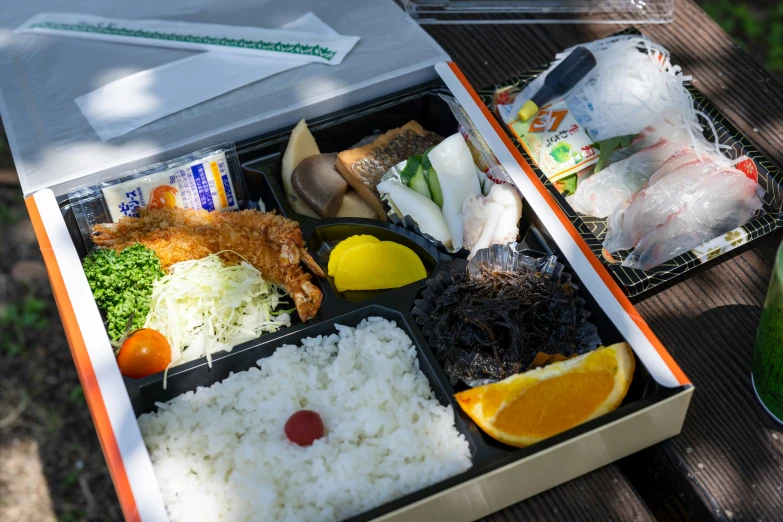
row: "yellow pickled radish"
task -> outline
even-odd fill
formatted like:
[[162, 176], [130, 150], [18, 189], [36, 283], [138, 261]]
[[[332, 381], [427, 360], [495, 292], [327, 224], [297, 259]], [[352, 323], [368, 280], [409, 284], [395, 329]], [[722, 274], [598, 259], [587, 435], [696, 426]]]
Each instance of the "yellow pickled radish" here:
[[334, 279], [337, 290], [341, 292], [347, 290], [369, 290], [397, 288], [428, 277], [421, 259], [409, 248], [394, 242], [385, 241], [377, 243], [366, 243], [355, 246], [347, 250], [340, 261]]
[[337, 268], [344, 254], [351, 248], [358, 245], [370, 243], [378, 243], [381, 241], [372, 235], [354, 235], [338, 243], [332, 252], [329, 259], [328, 266], [328, 275], [334, 277], [337, 271]]

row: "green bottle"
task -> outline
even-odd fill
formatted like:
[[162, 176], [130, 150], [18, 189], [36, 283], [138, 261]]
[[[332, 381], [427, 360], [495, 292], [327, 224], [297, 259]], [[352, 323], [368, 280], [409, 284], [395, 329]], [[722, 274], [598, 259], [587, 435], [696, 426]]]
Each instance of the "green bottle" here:
[[761, 403], [774, 419], [783, 424], [783, 243], [777, 251], [775, 263], [758, 330], [752, 360], [752, 379], [754, 388]]

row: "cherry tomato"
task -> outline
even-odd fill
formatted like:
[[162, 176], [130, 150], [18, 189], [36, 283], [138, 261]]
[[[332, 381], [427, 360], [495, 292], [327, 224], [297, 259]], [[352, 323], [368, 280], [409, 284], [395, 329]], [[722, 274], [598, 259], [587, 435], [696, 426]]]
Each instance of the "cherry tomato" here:
[[293, 414], [286, 423], [284, 429], [285, 433], [289, 440], [301, 446], [308, 446], [312, 445], [314, 441], [324, 436], [324, 426], [321, 418], [318, 413], [308, 410], [300, 410]]
[[122, 375], [130, 378], [137, 379], [163, 371], [171, 362], [171, 348], [166, 338], [156, 330], [150, 329], [140, 329], [131, 334], [123, 343], [116, 359]]

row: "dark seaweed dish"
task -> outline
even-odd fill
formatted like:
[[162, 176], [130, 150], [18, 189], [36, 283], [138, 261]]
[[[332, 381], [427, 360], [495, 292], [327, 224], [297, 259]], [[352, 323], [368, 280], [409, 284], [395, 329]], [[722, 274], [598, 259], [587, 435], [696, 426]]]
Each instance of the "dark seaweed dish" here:
[[494, 271], [482, 266], [478, 276], [471, 276], [467, 270], [451, 272], [452, 281], [438, 297], [423, 330], [444, 366], [444, 370], [450, 377], [472, 383], [498, 380], [529, 369], [535, 361], [550, 358], [539, 355], [568, 357], [594, 350], [600, 343], [595, 326], [588, 322], [574, 285], [546, 278], [541, 273], [532, 271]]

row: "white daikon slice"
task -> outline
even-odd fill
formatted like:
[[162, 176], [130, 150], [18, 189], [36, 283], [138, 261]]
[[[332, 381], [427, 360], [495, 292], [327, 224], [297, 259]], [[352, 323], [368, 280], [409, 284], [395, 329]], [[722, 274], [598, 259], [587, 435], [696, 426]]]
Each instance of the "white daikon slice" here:
[[443, 195], [443, 215], [449, 227], [454, 248], [459, 249], [462, 245], [463, 228], [462, 219], [462, 212], [463, 204], [469, 196], [481, 196], [481, 189], [471, 153], [461, 134], [457, 133], [447, 138], [428, 153], [428, 157], [433, 167], [437, 173]]
[[453, 243], [450, 228], [445, 220], [440, 208], [432, 201], [419, 193], [392, 180], [387, 180], [378, 184], [377, 188], [380, 194], [387, 196], [393, 208], [397, 211], [400, 217], [409, 216], [418, 224], [422, 232], [431, 236], [450, 248]]

